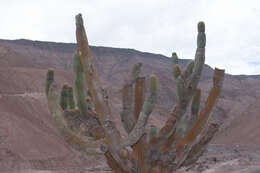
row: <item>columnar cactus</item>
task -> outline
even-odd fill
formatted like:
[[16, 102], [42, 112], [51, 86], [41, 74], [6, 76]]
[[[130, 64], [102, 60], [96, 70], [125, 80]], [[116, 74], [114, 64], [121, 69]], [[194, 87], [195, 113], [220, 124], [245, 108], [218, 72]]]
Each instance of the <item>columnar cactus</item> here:
[[[120, 114], [123, 126], [128, 135], [127, 137], [123, 138], [120, 133], [111, 117], [111, 113], [110, 108], [107, 102], [107, 94], [101, 84], [94, 65], [85, 31], [81, 14], [76, 16], [76, 34], [78, 50], [74, 57], [74, 90], [76, 94], [77, 108], [74, 107], [74, 101], [71, 87], [67, 95], [68, 99], [65, 99], [69, 105], [69, 109], [63, 105], [63, 90], [61, 93], [61, 104], [59, 104], [59, 95], [57, 87], [54, 81], [54, 75], [52, 70], [48, 71], [46, 81], [46, 94], [48, 99], [49, 109], [64, 140], [74, 148], [83, 153], [95, 152], [104, 154], [108, 164], [115, 173], [129, 173], [172, 172], [178, 169], [182, 166], [186, 166], [195, 162], [203, 152], [205, 148], [218, 129], [218, 125], [208, 123], [212, 109], [216, 103], [222, 87], [224, 76], [224, 70], [214, 69], [213, 86], [209, 94], [205, 104], [200, 111], [200, 105], [201, 89], [197, 88], [205, 60], [205, 47], [206, 43], [205, 26], [203, 22], [198, 23], [197, 52], [196, 50], [195, 60], [187, 64], [186, 68], [182, 71], [178, 63], [178, 58], [176, 53], [172, 53], [172, 60], [173, 78], [176, 82], [176, 89], [177, 101], [171, 112], [168, 119], [162, 128], [157, 131], [157, 126], [151, 125], [150, 132], [146, 132], [146, 128], [147, 122], [156, 103], [157, 93], [157, 78], [153, 75], [150, 76], [147, 96], [144, 99], [145, 91], [145, 78], [139, 76], [142, 64], [140, 63], [136, 64], [124, 83], [122, 91], [122, 110]], [[85, 80], [90, 97], [86, 95]]]

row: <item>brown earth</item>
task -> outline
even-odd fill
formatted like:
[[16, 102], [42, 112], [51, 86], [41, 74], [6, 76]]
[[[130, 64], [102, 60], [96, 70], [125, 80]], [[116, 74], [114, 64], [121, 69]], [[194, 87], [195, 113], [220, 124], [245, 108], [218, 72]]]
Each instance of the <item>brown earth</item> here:
[[[58, 133], [48, 112], [46, 100], [44, 93], [45, 81], [45, 74], [48, 68], [55, 68], [55, 78], [61, 86], [64, 82], [72, 84], [72, 56], [76, 48], [75, 44], [44, 42], [24, 40], [0, 40], [0, 172], [9, 171], [25, 170], [25, 172], [40, 170], [66, 170], [92, 172], [104, 172], [109, 171], [102, 156], [93, 156], [83, 157], [78, 153], [70, 149], [62, 140]], [[240, 162], [234, 160], [244, 158], [249, 155], [252, 163], [257, 162], [260, 166], [260, 112], [260, 76], [232, 75], [226, 75], [222, 94], [214, 112], [213, 117], [211, 121], [223, 122], [222, 128], [213, 141], [209, 150], [205, 155], [198, 163], [198, 165], [210, 165], [208, 170], [219, 164], [225, 163], [233, 160], [234, 162], [240, 164]], [[158, 76], [159, 83], [159, 103], [152, 115], [151, 122], [159, 127], [162, 125], [175, 101], [175, 84], [171, 77], [171, 70], [170, 59], [162, 55], [141, 52], [131, 49], [125, 49], [101, 47], [91, 47], [97, 69], [102, 81], [109, 91], [109, 96], [114, 118], [117, 122], [118, 127], [123, 131], [119, 120], [119, 113], [121, 106], [121, 88], [123, 80], [133, 65], [138, 62], [142, 62], [143, 66], [142, 75], [147, 76], [154, 74]], [[203, 90], [203, 101], [205, 101], [206, 96], [211, 86], [212, 79], [211, 78], [213, 70], [209, 66], [205, 65], [200, 85]], [[207, 157], [213, 158], [217, 156], [218, 162], [206, 163]], [[183, 67], [189, 60], [180, 60]], [[202, 171], [197, 168], [192, 168], [188, 171]], [[240, 168], [246, 170], [246, 166]], [[239, 154], [233, 151], [238, 150]], [[224, 154], [228, 154], [227, 158]]]

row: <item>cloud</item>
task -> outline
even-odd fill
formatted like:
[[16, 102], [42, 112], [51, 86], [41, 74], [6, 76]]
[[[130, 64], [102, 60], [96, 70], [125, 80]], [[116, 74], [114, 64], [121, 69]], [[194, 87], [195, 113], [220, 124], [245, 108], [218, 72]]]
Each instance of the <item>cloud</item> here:
[[9, 39], [15, 39], [24, 38], [38, 40], [64, 42], [75, 42], [75, 34], [74, 17], [78, 12], [83, 14], [89, 40], [92, 45], [132, 48], [143, 51], [155, 53], [160, 53], [170, 57], [172, 51], [177, 52], [180, 58], [193, 58], [196, 50], [196, 24], [201, 20], [205, 21], [207, 38], [206, 62], [213, 67], [225, 68], [228, 73], [237, 74], [260, 74], [260, 69], [258, 65], [253, 65], [248, 62], [260, 62], [260, 24], [259, 20], [260, 16], [260, 1], [256, 0], [247, 1], [241, 0], [214, 0], [210, 1], [206, 0], [199, 0], [195, 1], [185, 0], [166, 0], [162, 1], [154, 0], [144, 0], [140, 1], [136, 0], [127, 1], [113, 0], [90, 0], [86, 1], [82, 0], [67, 1], [57, 0], [41, 0], [37, 1], [29, 0], [22, 0], [18, 1], [10, 0], [1, 2], [0, 15], [1, 24], [0, 33], [0, 38]]

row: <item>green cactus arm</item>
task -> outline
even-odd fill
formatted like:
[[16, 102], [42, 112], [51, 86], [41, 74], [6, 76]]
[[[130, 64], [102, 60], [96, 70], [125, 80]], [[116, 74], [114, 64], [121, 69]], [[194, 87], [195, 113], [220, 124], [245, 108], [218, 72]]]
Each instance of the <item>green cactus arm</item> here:
[[67, 92], [68, 96], [68, 106], [70, 109], [74, 109], [75, 108], [75, 104], [74, 100], [73, 91], [72, 87], [68, 87], [68, 94]]
[[206, 125], [210, 116], [210, 114], [213, 108], [216, 103], [221, 91], [223, 83], [225, 71], [215, 68], [214, 72], [213, 81], [213, 86], [211, 89], [205, 104], [201, 111], [200, 111], [199, 115], [193, 125], [187, 133], [178, 143], [175, 148], [177, 155], [175, 162], [178, 164], [176, 165], [181, 165], [187, 157], [187, 152], [188, 154], [192, 146], [203, 129]]
[[191, 75], [191, 80], [190, 78], [189, 87], [193, 90], [191, 91], [195, 91], [199, 82], [200, 78], [204, 63], [205, 63], [205, 51], [206, 39], [205, 30], [205, 26], [204, 22], [199, 22], [198, 25], [197, 45], [197, 48], [195, 56], [195, 61], [193, 71]]
[[[205, 25], [203, 22], [199, 22], [198, 25], [197, 46], [197, 47], [194, 64], [192, 61], [188, 66], [182, 75], [183, 86], [182, 84], [179, 88], [177, 82], [177, 95], [179, 95], [178, 101], [177, 105], [181, 108], [178, 115], [177, 114], [178, 123], [176, 129], [176, 141], [180, 140], [185, 134], [190, 127], [189, 126], [189, 117], [187, 113], [186, 114], [186, 110], [192, 98], [196, 91], [201, 75], [205, 60], [205, 50], [206, 40], [205, 29]], [[183, 78], [185, 77], [189, 77], [187, 79]], [[190, 74], [191, 72], [191, 68], [192, 70], [192, 74]], [[179, 97], [182, 96], [184, 97]]]
[[127, 172], [130, 172], [131, 168], [129, 165], [129, 161], [125, 159], [120, 156], [121, 142], [121, 136], [119, 132], [111, 118], [111, 111], [102, 94], [103, 89], [100, 83], [99, 78], [97, 73], [93, 62], [93, 58], [91, 55], [87, 37], [84, 26], [82, 17], [81, 13], [75, 16], [76, 20], [76, 37], [78, 50], [78, 55], [80, 56], [80, 60], [82, 65], [85, 79], [85, 81], [92, 97], [93, 103], [96, 111], [98, 115], [99, 120], [104, 130], [105, 134], [105, 138], [108, 142], [109, 151], [113, 158], [120, 166], [123, 169]]
[[[145, 89], [145, 77], [139, 77], [135, 80], [134, 95], [134, 108], [133, 115], [135, 122], [135, 124], [140, 115], [141, 110], [142, 112], [142, 107], [144, 103]], [[137, 161], [138, 167], [139, 168], [138, 171], [145, 173], [147, 172], [147, 165], [145, 164], [147, 148], [147, 136], [145, 133], [133, 146], [132, 144], [133, 154], [134, 156]]]
[[183, 78], [179, 77], [181, 78], [177, 78], [176, 81], [176, 94], [178, 101], [182, 103], [186, 103], [187, 98], [187, 94], [185, 86], [185, 80], [184, 82]]
[[85, 89], [84, 82], [84, 75], [82, 67], [80, 60], [80, 58], [77, 53], [75, 53], [73, 59], [73, 65], [74, 81], [74, 85], [76, 97], [77, 103], [78, 108], [82, 115], [87, 116], [88, 114], [88, 105], [86, 99]]
[[66, 110], [68, 106], [68, 85], [66, 84], [64, 84], [61, 91], [60, 104], [61, 108], [64, 110]]
[[135, 82], [135, 81], [139, 76], [141, 72], [142, 63], [138, 62], [140, 63], [135, 64], [132, 69], [131, 73], [129, 75], [129, 83], [132, 84]]
[[111, 119], [111, 111], [109, 107], [106, 103], [103, 97], [102, 92], [102, 87], [100, 83], [99, 78], [97, 73], [93, 62], [93, 58], [90, 52], [88, 41], [83, 22], [82, 16], [83, 15], [79, 14], [76, 17], [76, 37], [78, 49], [78, 54], [80, 57], [80, 61], [82, 65], [85, 79], [85, 81], [92, 97], [93, 103], [96, 111], [99, 117], [101, 124], [104, 129], [106, 137], [110, 142], [111, 144], [112, 145], [116, 147], [120, 142], [121, 137], [119, 132], [116, 128], [115, 124]]
[[200, 89], [196, 89], [194, 94], [192, 98], [191, 109], [191, 115], [189, 118], [187, 113], [185, 116], [182, 116], [179, 122], [179, 125], [176, 132], [179, 136], [177, 137], [182, 137], [183, 134], [184, 136], [187, 132], [192, 126], [197, 117], [199, 112], [200, 104], [201, 91]]
[[173, 52], [172, 55], [172, 65], [174, 65], [178, 64], [178, 57], [176, 52]]
[[[202, 90], [197, 88], [194, 95], [193, 95], [191, 107], [191, 114], [195, 116], [198, 114], [200, 106], [201, 91]], [[193, 116], [192, 118], [194, 118]]]
[[48, 96], [48, 93], [50, 86], [54, 80], [54, 70], [53, 69], [49, 69], [46, 76], [45, 91], [46, 96]]
[[188, 127], [190, 128], [196, 119], [198, 115], [200, 107], [201, 91], [201, 89], [197, 88], [193, 96], [191, 106], [191, 115], [188, 123]]
[[134, 107], [133, 114], [135, 121], [135, 123], [138, 119], [140, 115], [141, 110], [142, 112], [142, 107], [144, 103], [145, 97], [144, 98], [145, 94], [145, 89], [146, 91], [145, 82], [145, 77], [138, 77], [135, 82], [134, 93]]
[[192, 74], [195, 62], [192, 60], [190, 61], [189, 61], [185, 68], [185, 69], [182, 73], [182, 78], [185, 80], [187, 80], [191, 75]]
[[60, 106], [59, 103], [59, 97], [57, 85], [54, 83], [50, 86], [49, 91], [49, 93], [47, 98], [48, 100], [48, 106], [51, 114], [57, 124], [57, 128], [60, 130], [64, 130], [62, 129], [66, 128], [67, 124], [63, 117], [63, 111]]
[[157, 96], [157, 80], [155, 76], [151, 76], [150, 78], [149, 93], [145, 100], [144, 104], [143, 104], [141, 113], [140, 113], [139, 117], [135, 126], [131, 132], [121, 145], [124, 147], [131, 146], [137, 142], [143, 135], [145, 132], [145, 127], [147, 123], [147, 121], [155, 105]]
[[173, 79], [175, 80], [179, 79], [178, 78], [181, 74], [182, 73], [180, 67], [178, 63], [178, 57], [176, 53], [174, 53], [176, 52], [172, 53], [172, 58], [171, 56], [172, 61], [172, 65]]
[[133, 85], [136, 80], [138, 77], [139, 76], [142, 64], [140, 63], [134, 65], [132, 71], [129, 75], [128, 79], [125, 82], [123, 86], [122, 93], [122, 110], [120, 114], [122, 123], [123, 123], [123, 126], [127, 133], [130, 133], [133, 128], [135, 124], [135, 120], [132, 114], [133, 112]]

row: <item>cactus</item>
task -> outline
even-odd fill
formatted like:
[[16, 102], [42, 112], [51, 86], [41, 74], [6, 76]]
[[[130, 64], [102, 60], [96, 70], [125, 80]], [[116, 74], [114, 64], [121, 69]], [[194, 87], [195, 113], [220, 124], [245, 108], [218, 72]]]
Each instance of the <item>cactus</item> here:
[[66, 110], [68, 106], [68, 88], [69, 88], [67, 84], [64, 84], [61, 91], [60, 104], [61, 108], [64, 110]]
[[54, 79], [54, 71], [51, 69], [49, 69], [46, 76], [46, 83], [45, 90], [45, 94], [48, 95], [48, 93], [50, 86]]
[[58, 130], [68, 144], [79, 151], [86, 154], [92, 152], [104, 154], [108, 164], [115, 173], [124, 173], [173, 172], [183, 166], [191, 165], [201, 156], [207, 145], [219, 128], [219, 125], [208, 123], [210, 116], [220, 94], [224, 77], [224, 70], [215, 68], [213, 79], [213, 86], [209, 93], [208, 97], [204, 105], [200, 110], [201, 90], [198, 85], [205, 60], [205, 48], [206, 44], [205, 25], [202, 21], [198, 23], [197, 48], [194, 61], [189, 62], [183, 71], [181, 69], [178, 63], [178, 57], [176, 53], [172, 53], [172, 62], [173, 78], [176, 83], [176, 89], [177, 101], [163, 127], [157, 130], [156, 126], [151, 126], [150, 132], [146, 132], [146, 128], [148, 120], [156, 104], [158, 86], [158, 81], [154, 75], [150, 76], [148, 89], [146, 92], [145, 82], [145, 78], [139, 76], [141, 71], [141, 63], [136, 64], [124, 83], [122, 90], [122, 110], [120, 114], [122, 123], [125, 130], [128, 135], [123, 138], [111, 117], [111, 112], [106, 91], [100, 82], [94, 65], [85, 31], [81, 14], [76, 16], [76, 36], [78, 48], [73, 60], [74, 84], [74, 90], [76, 94], [77, 107], [75, 107], [72, 88], [64, 86], [61, 93], [60, 105], [57, 85], [55, 84], [53, 71], [48, 71], [46, 81], [46, 94], [50, 112], [56, 123]]
[[73, 59], [73, 63], [74, 81], [74, 85], [76, 93], [77, 105], [81, 114], [87, 114], [88, 106], [86, 98], [85, 90], [83, 69], [82, 68], [79, 57], [77, 53], [76, 52]]
[[68, 105], [70, 109], [74, 109], [75, 108], [75, 104], [73, 95], [73, 91], [72, 87], [68, 87], [67, 91], [68, 99]]

